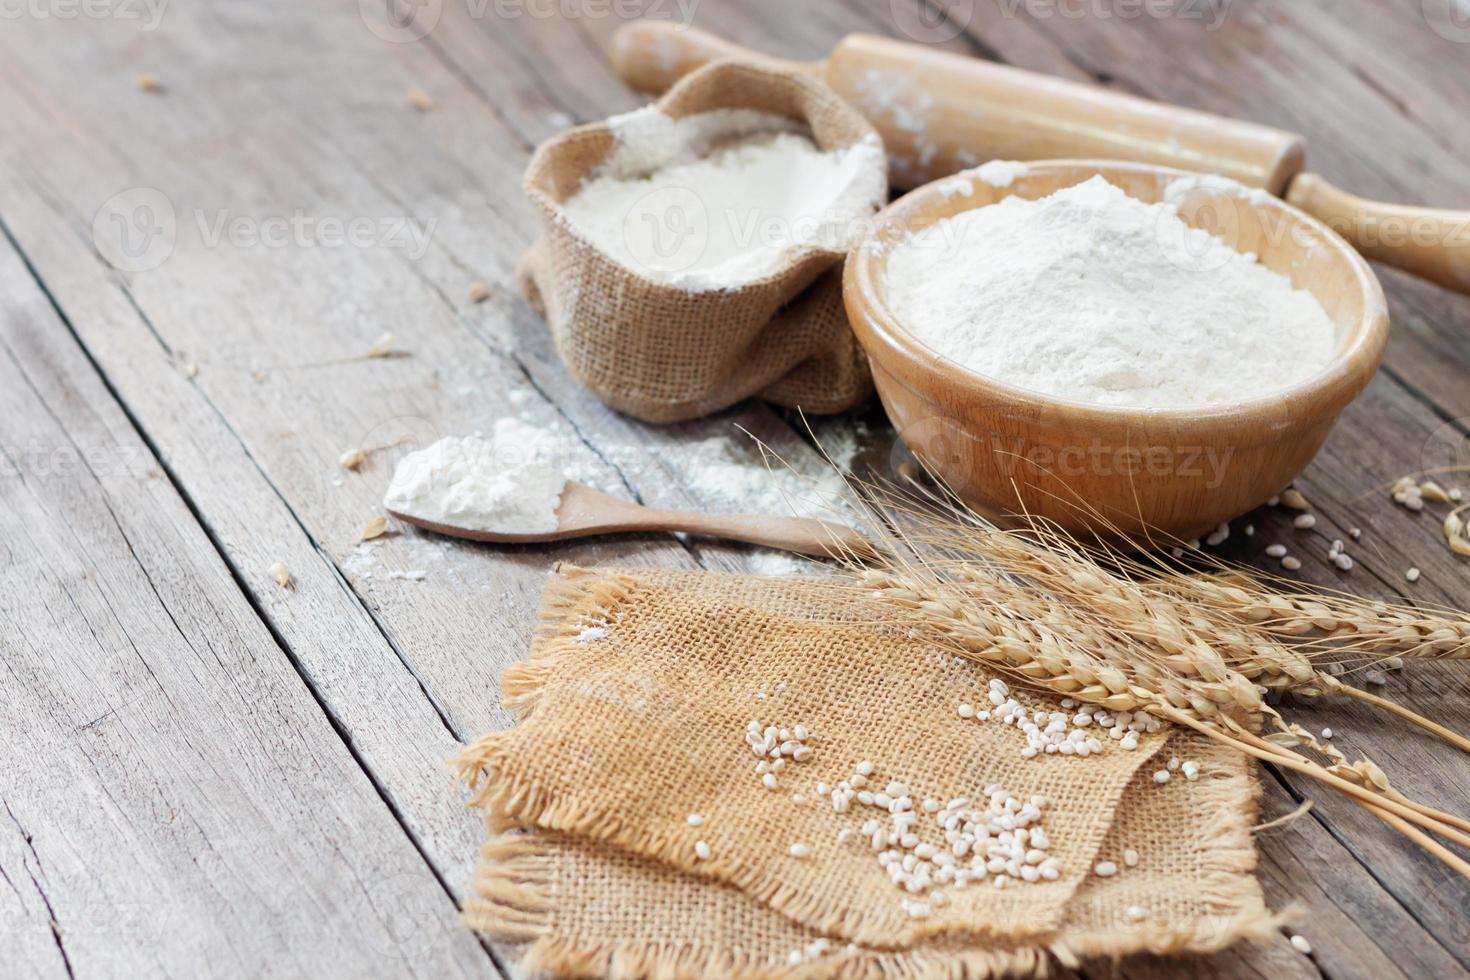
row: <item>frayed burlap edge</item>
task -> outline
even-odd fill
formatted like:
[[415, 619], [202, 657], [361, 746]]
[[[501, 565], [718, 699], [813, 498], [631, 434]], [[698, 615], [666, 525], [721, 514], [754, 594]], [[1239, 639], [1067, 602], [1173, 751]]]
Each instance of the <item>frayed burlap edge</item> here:
[[1280, 928], [1299, 918], [1300, 910], [1293, 905], [1274, 913], [1266, 907], [1253, 873], [1259, 862], [1252, 831], [1257, 816], [1260, 785], [1248, 767], [1238, 774], [1208, 776], [1198, 791], [1203, 798], [1199, 808], [1216, 816], [1195, 842], [1194, 850], [1201, 870], [1199, 885], [1204, 902], [1219, 912], [1137, 932], [1087, 931], [1069, 938], [1064, 921], [1063, 935], [1052, 943], [1051, 951], [1063, 965], [1076, 968], [1084, 958], [1107, 958], [1117, 961], [1128, 955], [1147, 953], [1158, 955], [1213, 953], [1241, 941], [1262, 942], [1278, 937]]
[[[564, 659], [584, 657], [588, 649], [576, 639], [586, 626], [606, 623], [616, 616], [616, 610], [627, 602], [639, 585], [633, 576], [615, 572], [597, 571], [558, 564], [544, 591], [531, 645], [532, 656], [508, 666], [502, 674], [502, 704], [521, 721], [532, 715], [546, 682], [560, 669]], [[495, 737], [493, 732], [465, 749], [465, 755], [473, 753], [477, 745]]]
[[788, 980], [793, 977], [870, 978], [877, 980], [980, 980], [1003, 977], [1042, 977], [1050, 973], [1050, 963], [1041, 947], [939, 951], [839, 951], [795, 968], [758, 958], [750, 952], [714, 949], [696, 940], [680, 944], [638, 942], [633, 938], [613, 944], [589, 944], [553, 934], [555, 910], [546, 898], [557, 857], [536, 833], [502, 836], [483, 845], [475, 880], [477, 896], [467, 901], [462, 918], [468, 926], [505, 942], [530, 943], [519, 965], [522, 973], [618, 979], [651, 977], [724, 977], [733, 980]]

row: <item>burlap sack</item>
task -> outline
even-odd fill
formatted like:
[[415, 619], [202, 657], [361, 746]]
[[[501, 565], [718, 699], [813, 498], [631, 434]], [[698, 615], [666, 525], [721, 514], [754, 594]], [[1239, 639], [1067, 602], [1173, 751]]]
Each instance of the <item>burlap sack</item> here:
[[[1087, 879], [1134, 772], [1158, 750], [1166, 735], [1150, 736], [1131, 752], [1112, 745], [1102, 756], [1020, 758], [1023, 735], [1007, 726], [962, 720], [954, 711], [959, 702], [982, 700], [988, 678], [979, 667], [905, 637], [899, 623], [878, 623], [870, 603], [844, 606], [816, 583], [668, 572], [619, 573], [566, 570], [549, 586], [531, 658], [505, 674], [505, 703], [525, 717], [519, 728], [483, 738], [464, 753], [461, 772], [481, 786], [474, 802], [485, 807], [493, 829], [517, 822], [604, 843], [710, 883], [726, 883], [807, 930], [881, 950], [901, 950], [932, 942], [1054, 948], [1079, 885]], [[834, 830], [859, 826], [872, 812], [860, 806], [839, 817], [824, 799], [795, 803], [789, 794], [844, 778], [860, 758], [877, 763], [876, 782], [900, 778], [920, 797], [974, 796], [992, 781], [1023, 797], [1038, 792], [1052, 800], [1044, 824], [1064, 873], [1056, 882], [951, 890], [949, 904], [922, 918], [911, 917], [859, 834], [843, 845]], [[803, 723], [815, 736], [812, 762], [786, 768], [778, 793], [763, 789], [742, 736], [748, 718], [788, 727]], [[1152, 809], [1184, 815], [1147, 826], [1160, 847], [1188, 847], [1189, 798], [1198, 786], [1180, 778], [1153, 788]], [[1210, 809], [1246, 819], [1250, 791], [1239, 790]], [[1210, 884], [1209, 894], [1256, 893], [1237, 870], [1226, 885]], [[1095, 922], [1110, 927], [1124, 914], [1115, 906], [1093, 911]], [[810, 859], [792, 858], [786, 848], [797, 840], [811, 845]], [[1237, 847], [1226, 860], [1236, 868], [1250, 864]], [[710, 844], [710, 860], [696, 858], [694, 840]], [[695, 829], [685, 819], [694, 811], [706, 819]], [[1199, 873], [1183, 889], [1200, 887]]]
[[1201, 761], [1203, 778], [1161, 796], [1148, 771], [1137, 773], [1124, 796], [1100, 854], [1121, 864], [1125, 848], [1138, 852], [1138, 865], [1110, 878], [1088, 877], [1075, 893], [1057, 935], [1032, 945], [995, 943], [982, 948], [927, 944], [911, 950], [887, 952], [835, 944], [826, 952], [790, 965], [791, 951], [805, 951], [821, 938], [727, 884], [712, 884], [610, 845], [553, 832], [499, 834], [486, 843], [466, 921], [501, 941], [528, 944], [520, 966], [525, 973], [612, 978], [705, 976], [753, 980], [794, 976], [923, 979], [1044, 975], [1053, 959], [1071, 966], [1085, 958], [1151, 953], [1209, 952], [1242, 939], [1271, 939], [1280, 923], [1266, 911], [1251, 872], [1255, 859], [1250, 833], [1254, 780], [1249, 761], [1240, 754], [1192, 733], [1177, 733], [1165, 750]]
[[[842, 411], [869, 399], [872, 389], [866, 359], [849, 328], [841, 300], [840, 267], [845, 250], [816, 242], [791, 251], [784, 265], [771, 275], [737, 288], [695, 291], [659, 281], [621, 264], [575, 232], [560, 207], [613, 151], [617, 139], [606, 123], [570, 129], [539, 147], [525, 174], [524, 189], [541, 217], [543, 235], [524, 256], [518, 274], [522, 295], [546, 318], [560, 356], [573, 377], [620, 411], [649, 422], [673, 422], [705, 415], [752, 395], [817, 414]], [[747, 108], [803, 122], [819, 147], [837, 149], [879, 139], [872, 127], [824, 84], [803, 75], [729, 61], [710, 65], [684, 78], [657, 102], [658, 109], [673, 119], [722, 108]], [[870, 213], [882, 205], [887, 188], [883, 153], [872, 154], [871, 199]]]

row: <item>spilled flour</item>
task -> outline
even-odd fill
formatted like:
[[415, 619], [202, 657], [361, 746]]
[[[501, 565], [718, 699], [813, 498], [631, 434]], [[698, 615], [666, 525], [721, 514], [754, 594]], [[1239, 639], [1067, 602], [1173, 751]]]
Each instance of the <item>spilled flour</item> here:
[[[620, 474], [631, 475], [635, 485], [648, 482], [638, 471], [650, 466], [666, 480], [665, 466], [671, 468], [695, 500], [651, 499], [652, 505], [780, 516], [816, 517], [851, 524], [860, 522], [858, 512], [847, 502], [843, 477], [828, 464], [812, 465], [810, 474], [798, 474], [774, 459], [768, 469], [750, 444], [726, 435], [669, 442], [655, 447], [641, 443], [611, 443], [601, 447], [601, 459], [588, 453], [584, 444], [568, 431], [541, 427], [512, 415], [497, 419], [490, 433], [446, 438], [404, 456], [397, 465], [383, 502], [390, 509], [427, 521], [508, 534], [548, 533], [556, 529], [556, 510], [567, 481], [576, 481], [626, 499], [631, 493]], [[822, 438], [823, 448], [839, 468], [849, 469], [867, 428], [860, 422]], [[754, 549], [748, 559], [753, 572], [772, 575], [811, 570], [816, 566], [806, 559], [775, 550]], [[377, 563], [375, 541], [360, 544], [344, 566], [357, 577], [373, 578]], [[419, 582], [426, 573], [414, 569], [389, 571], [386, 578]], [[604, 636], [605, 623], [590, 623], [578, 640], [589, 643]], [[429, 535], [411, 539], [431, 541], [437, 536]]]
[[[922, 343], [961, 366], [1012, 385], [1051, 395], [1104, 405], [1163, 408], [1196, 407], [1238, 402], [1282, 390], [1317, 373], [1333, 358], [1337, 341], [1335, 325], [1311, 294], [1215, 237], [1180, 220], [1173, 199], [1154, 205], [1135, 200], [1100, 176], [1035, 201], [1013, 197], [945, 219], [898, 244], [887, 261], [887, 299], [897, 319]], [[996, 171], [995, 180], [1014, 176]]]
[[817, 147], [803, 127], [782, 116], [742, 109], [715, 110], [675, 119], [651, 106], [608, 121], [617, 143], [597, 172], [563, 203], [563, 213], [574, 229], [624, 266], [647, 277], [695, 291], [733, 288], [771, 275], [783, 266], [791, 249], [806, 246], [845, 248], [859, 231], [855, 225], [882, 204], [886, 190], [879, 144], [870, 141], [831, 151]]

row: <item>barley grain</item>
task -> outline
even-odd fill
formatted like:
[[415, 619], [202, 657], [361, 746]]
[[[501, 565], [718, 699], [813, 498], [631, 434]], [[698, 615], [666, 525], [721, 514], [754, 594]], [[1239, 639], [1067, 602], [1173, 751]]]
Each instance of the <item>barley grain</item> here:
[[366, 358], [384, 358], [393, 353], [396, 342], [395, 336], [390, 332], [384, 332], [370, 346], [365, 354]]
[[360, 533], [358, 541], [363, 542], [379, 538], [387, 532], [387, 520], [381, 514], [372, 518]]

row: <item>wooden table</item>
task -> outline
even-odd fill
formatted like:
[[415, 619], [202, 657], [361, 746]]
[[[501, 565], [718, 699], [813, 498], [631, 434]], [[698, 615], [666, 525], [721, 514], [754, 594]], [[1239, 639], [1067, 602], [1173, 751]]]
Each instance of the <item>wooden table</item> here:
[[[629, 8], [677, 16], [691, 3], [424, 0], [435, 29], [418, 41], [383, 26], [382, 2], [171, 3], [98, 3], [34, 0], [5, 6], [0, 46], [0, 976], [497, 975], [512, 959], [457, 924], [481, 830], [445, 760], [475, 734], [505, 725], [496, 678], [525, 648], [538, 595], [553, 561], [749, 568], [748, 550], [658, 537], [497, 551], [398, 532], [367, 551], [356, 546], [400, 449], [378, 452], [355, 474], [336, 465], [342, 450], [471, 431], [511, 412], [552, 430], [632, 495], [658, 505], [707, 506], [689, 472], [691, 442], [750, 429], [809, 470], [820, 463], [791, 420], [753, 403], [697, 423], [654, 429], [615, 415], [572, 383], [512, 285], [512, 266], [534, 229], [517, 183], [532, 146], [561, 129], [639, 104], [608, 71], [599, 46]], [[1470, 203], [1469, 25], [1446, 19], [1444, 0], [1138, 3], [981, 1], [948, 4], [958, 22], [944, 47], [1305, 132], [1318, 171], [1363, 194], [1449, 205]], [[1220, 551], [1253, 562], [1271, 541], [1290, 541], [1310, 582], [1470, 607], [1470, 566], [1444, 549], [1435, 520], [1393, 507], [1381, 485], [1447, 455], [1470, 462], [1470, 301], [1385, 271], [1395, 324], [1386, 365], [1300, 483], [1323, 518], [1314, 532], [1292, 531], [1287, 511], [1259, 511]], [[1088, 966], [1086, 975], [1454, 976], [1470, 968], [1468, 888], [1355, 807], [1326, 795], [1309, 815], [1260, 836], [1261, 878], [1274, 905], [1299, 904], [1313, 957], [1278, 942], [1201, 961]], [[775, 54], [813, 58], [850, 30], [899, 35], [922, 24], [908, 0], [709, 2], [697, 6], [697, 24]], [[1307, 714], [1383, 764], [1408, 794], [1470, 812], [1470, 767], [1443, 745], [1350, 706]], [[1462, 731], [1470, 729], [1470, 673], [1427, 668], [1392, 679], [1391, 694]], [[1284, 814], [1315, 789], [1281, 772], [1263, 775], [1265, 818]], [[1353, 573], [1331, 570], [1326, 549], [1361, 526]], [[873, 408], [866, 462], [887, 465], [890, 436]], [[382, 331], [395, 333], [401, 357], [359, 357]], [[267, 571], [280, 561], [295, 581], [283, 590]], [[475, 279], [491, 285], [483, 304], [466, 296]], [[433, 98], [431, 112], [409, 104], [411, 88]], [[831, 436], [855, 423], [841, 418], [816, 429]]]

